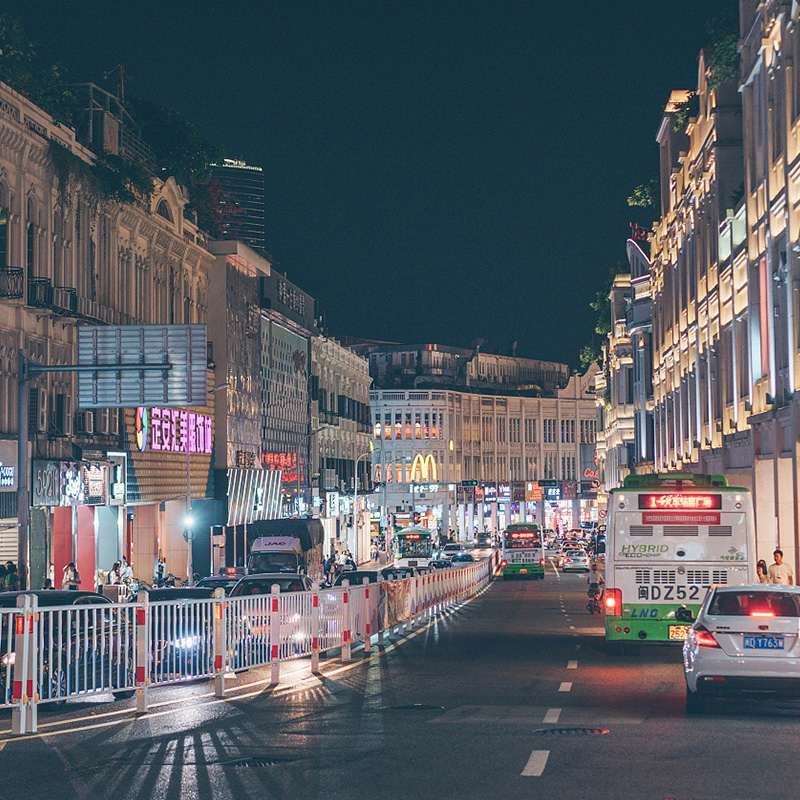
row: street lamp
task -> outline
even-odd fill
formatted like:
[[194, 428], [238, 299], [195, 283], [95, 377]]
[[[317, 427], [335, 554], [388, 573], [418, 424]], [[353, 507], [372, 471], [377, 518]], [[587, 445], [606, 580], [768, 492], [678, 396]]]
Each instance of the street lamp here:
[[356, 458], [355, 466], [354, 489], [353, 527], [353, 539], [355, 551], [354, 556], [357, 565], [358, 563], [358, 526], [357, 522], [358, 518], [358, 464], [361, 459], [371, 455], [374, 448], [372, 442], [369, 442], [369, 449]]
[[299, 519], [301, 510], [300, 493], [301, 484], [300, 475], [300, 452], [304, 442], [321, 431], [330, 428], [330, 425], [322, 425], [316, 429], [302, 436], [298, 444], [296, 452], [297, 489], [298, 517]]

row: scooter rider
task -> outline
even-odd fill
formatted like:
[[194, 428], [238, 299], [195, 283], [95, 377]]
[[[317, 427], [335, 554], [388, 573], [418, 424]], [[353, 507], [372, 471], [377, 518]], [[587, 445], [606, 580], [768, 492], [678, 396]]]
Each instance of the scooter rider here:
[[591, 568], [587, 577], [587, 593], [590, 598], [596, 594], [598, 597], [598, 602], [602, 604], [604, 596], [605, 586], [605, 582], [603, 576], [598, 570], [596, 563], [592, 563]]

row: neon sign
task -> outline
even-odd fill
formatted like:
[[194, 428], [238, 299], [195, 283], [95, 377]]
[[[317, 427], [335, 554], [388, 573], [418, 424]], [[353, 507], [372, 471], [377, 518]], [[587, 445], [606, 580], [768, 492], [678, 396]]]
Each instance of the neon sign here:
[[211, 454], [213, 442], [213, 422], [211, 417], [181, 409], [161, 408], [148, 408], [137, 407], [135, 426], [137, 447], [142, 451], [147, 450], [148, 442], [152, 451], [204, 454]]
[[717, 494], [685, 494], [674, 493], [670, 494], [647, 494], [639, 495], [639, 508], [650, 510], [689, 511], [706, 510], [716, 510], [722, 508], [721, 495]]

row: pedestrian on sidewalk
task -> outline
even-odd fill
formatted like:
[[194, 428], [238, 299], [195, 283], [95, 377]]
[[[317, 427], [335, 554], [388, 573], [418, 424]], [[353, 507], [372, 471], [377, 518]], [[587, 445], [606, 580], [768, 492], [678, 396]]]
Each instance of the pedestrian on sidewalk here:
[[769, 583], [781, 585], [794, 585], [792, 569], [788, 564], [783, 563], [783, 552], [779, 549], [775, 549], [774, 554], [775, 562], [769, 567], [768, 571]]
[[6, 564], [6, 575], [4, 580], [5, 586], [5, 591], [18, 591], [20, 588], [20, 581], [16, 566], [13, 562], [9, 561]]
[[63, 589], [72, 590], [78, 590], [81, 583], [81, 576], [74, 562], [69, 562], [64, 568], [63, 572], [62, 587]]

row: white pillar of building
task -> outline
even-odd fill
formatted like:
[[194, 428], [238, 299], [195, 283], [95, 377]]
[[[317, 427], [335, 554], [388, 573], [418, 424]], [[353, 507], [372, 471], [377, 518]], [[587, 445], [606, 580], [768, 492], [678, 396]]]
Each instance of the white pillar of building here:
[[580, 528], [580, 499], [573, 499], [572, 504], [572, 528]]
[[496, 501], [491, 503], [491, 526], [492, 532], [496, 532], [498, 529], [498, 502]]

